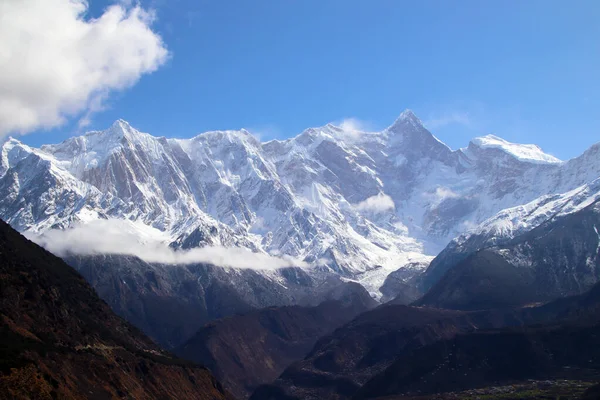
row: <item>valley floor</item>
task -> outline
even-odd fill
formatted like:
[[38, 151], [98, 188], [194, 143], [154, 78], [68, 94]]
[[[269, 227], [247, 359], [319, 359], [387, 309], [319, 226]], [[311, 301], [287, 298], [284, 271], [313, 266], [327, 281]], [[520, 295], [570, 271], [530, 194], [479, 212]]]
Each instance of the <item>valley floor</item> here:
[[523, 383], [501, 386], [495, 386], [470, 390], [459, 392], [452, 392], [440, 394], [423, 396], [395, 396], [378, 398], [377, 400], [539, 400], [546, 399], [551, 400], [592, 399], [597, 399], [600, 394], [595, 388], [596, 383], [593, 381], [581, 381], [577, 380], [533, 381], [534, 380]]

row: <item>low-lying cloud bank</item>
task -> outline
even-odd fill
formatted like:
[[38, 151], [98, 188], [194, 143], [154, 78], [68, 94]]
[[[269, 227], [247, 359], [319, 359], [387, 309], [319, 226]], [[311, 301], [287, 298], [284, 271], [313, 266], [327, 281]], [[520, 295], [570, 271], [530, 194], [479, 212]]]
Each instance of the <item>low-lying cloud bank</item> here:
[[276, 257], [263, 253], [256, 253], [244, 248], [230, 248], [215, 246], [186, 250], [174, 250], [168, 247], [167, 243], [161, 239], [162, 232], [142, 224], [120, 220], [99, 220], [84, 224], [78, 224], [71, 228], [64, 230], [53, 229], [40, 234], [26, 233], [25, 236], [59, 257], [63, 257], [70, 254], [85, 255], [113, 254], [135, 256], [147, 262], [153, 263], [176, 264], [186, 264], [205, 263], [219, 266], [246, 269], [274, 269], [293, 266], [302, 267], [308, 267], [307, 263], [289, 256]]

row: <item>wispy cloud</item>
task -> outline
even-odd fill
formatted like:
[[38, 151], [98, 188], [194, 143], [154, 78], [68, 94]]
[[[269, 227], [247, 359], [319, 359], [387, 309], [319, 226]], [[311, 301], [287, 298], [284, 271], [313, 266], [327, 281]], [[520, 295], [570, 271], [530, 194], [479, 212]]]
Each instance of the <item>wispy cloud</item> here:
[[453, 198], [458, 198], [459, 196], [457, 193], [446, 187], [441, 187], [441, 186], [436, 188], [435, 192], [435, 196], [439, 199], [446, 200], [444, 199]]
[[436, 129], [443, 128], [450, 125], [461, 125], [467, 127], [472, 127], [474, 123], [469, 113], [465, 112], [453, 111], [455, 112], [443, 113], [444, 114], [430, 116], [423, 124], [429, 129]]
[[359, 118], [350, 117], [337, 121], [333, 122], [332, 124], [339, 127], [342, 131], [341, 135], [343, 140], [353, 141], [358, 139], [364, 134], [368, 132], [372, 132], [374, 130], [372, 124], [366, 121], [358, 119]]
[[91, 255], [98, 254], [114, 254], [135, 256], [147, 262], [171, 264], [183, 264], [206, 263], [224, 267], [228, 267], [244, 269], [274, 269], [291, 266], [307, 267], [307, 264], [300, 260], [287, 256], [276, 257], [263, 253], [255, 253], [245, 248], [213, 246], [188, 250], [175, 251], [159, 239], [161, 232], [144, 225], [121, 220], [100, 220], [84, 224], [80, 224], [65, 230], [56, 229], [47, 231], [40, 235], [26, 232], [26, 237], [58, 256], [65, 256], [69, 254]]
[[424, 196], [429, 199], [431, 207], [437, 207], [441, 204], [446, 200], [459, 198], [461, 196], [455, 192], [451, 189], [447, 187], [438, 186], [434, 191], [424, 193]]
[[188, 25], [188, 27], [192, 27], [199, 14], [197, 11], [190, 11], [186, 12], [186, 17]]
[[346, 118], [334, 124], [346, 131], [351, 131], [353, 132], [357, 131], [366, 132], [372, 130], [371, 124], [366, 121], [361, 120], [357, 118], [351, 117], [350, 118]]
[[265, 125], [261, 125], [247, 128], [246, 129], [261, 142], [279, 138], [285, 137], [282, 131], [277, 125], [273, 124], [269, 124]]

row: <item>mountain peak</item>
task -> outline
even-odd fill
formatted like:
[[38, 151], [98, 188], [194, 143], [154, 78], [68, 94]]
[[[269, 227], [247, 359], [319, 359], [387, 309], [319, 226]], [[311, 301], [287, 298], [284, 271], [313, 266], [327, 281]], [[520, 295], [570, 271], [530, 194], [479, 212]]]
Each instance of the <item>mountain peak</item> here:
[[124, 136], [128, 133], [135, 131], [128, 122], [122, 119], [118, 119], [104, 132], [108, 133], [112, 135]]
[[421, 121], [412, 110], [406, 108], [399, 116], [391, 126], [386, 129], [389, 131], [400, 131], [404, 130], [408, 127], [426, 131], [425, 127]]
[[397, 120], [409, 120], [421, 122], [420, 121], [419, 119], [413, 111], [409, 109], [405, 109], [400, 115]]
[[123, 119], [119, 118], [120, 119], [115, 120], [111, 126], [126, 126], [130, 127], [130, 126], [129, 122]]
[[393, 124], [384, 131], [388, 135], [391, 146], [398, 146], [400, 143], [404, 147], [412, 148], [414, 150], [420, 149], [419, 151], [431, 154], [436, 153], [443, 158], [447, 158], [452, 152], [450, 148], [438, 139], [424, 126], [422, 122], [411, 109], [405, 109], [400, 115]]
[[0, 140], [0, 148], [1, 148], [7, 145], [12, 146], [10, 147], [17, 145], [22, 145], [23, 143], [19, 140], [11, 136], [8, 136]]
[[99, 146], [102, 147], [110, 143], [114, 145], [121, 143], [123, 140], [130, 141], [146, 141], [153, 137], [151, 135], [143, 133], [131, 126], [130, 123], [122, 119], [116, 119], [108, 129], [99, 131], [92, 131], [88, 132], [82, 137], [87, 143], [87, 148]]
[[521, 144], [513, 143], [492, 134], [488, 134], [488, 135], [476, 138], [471, 141], [469, 145], [482, 149], [498, 149], [510, 155], [519, 160], [532, 163], [553, 164], [561, 163], [562, 161], [551, 155], [545, 153], [539, 146], [531, 144]]

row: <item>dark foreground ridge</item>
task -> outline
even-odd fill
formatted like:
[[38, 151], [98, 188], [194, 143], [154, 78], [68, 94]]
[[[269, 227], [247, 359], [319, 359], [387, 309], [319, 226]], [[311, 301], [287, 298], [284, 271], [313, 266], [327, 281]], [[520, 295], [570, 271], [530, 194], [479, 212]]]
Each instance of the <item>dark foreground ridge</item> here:
[[208, 323], [193, 336], [186, 344], [175, 350], [176, 354], [207, 366], [231, 393], [239, 399], [246, 399], [261, 384], [272, 383], [292, 362], [300, 360], [310, 351], [318, 339], [362, 313], [374, 307], [376, 303], [361, 285], [349, 282], [340, 293], [332, 293], [332, 298], [314, 307], [292, 306], [267, 308], [242, 315], [229, 317]]
[[225, 399], [231, 398], [207, 369], [175, 358], [161, 350], [135, 328], [115, 315], [78, 273], [61, 260], [23, 237], [4, 222], [0, 220], [0, 399], [98, 399], [123, 398], [152, 399]]
[[[581, 295], [560, 299], [542, 306], [496, 310], [466, 311], [433, 309], [389, 304], [364, 313], [331, 334], [320, 339], [304, 360], [291, 364], [272, 385], [261, 385], [251, 396], [252, 400], [331, 399], [478, 399], [504, 399], [564, 398], [578, 398], [600, 378], [600, 284], [596, 284], [590, 291]], [[534, 397], [538, 394], [551, 397]]]

